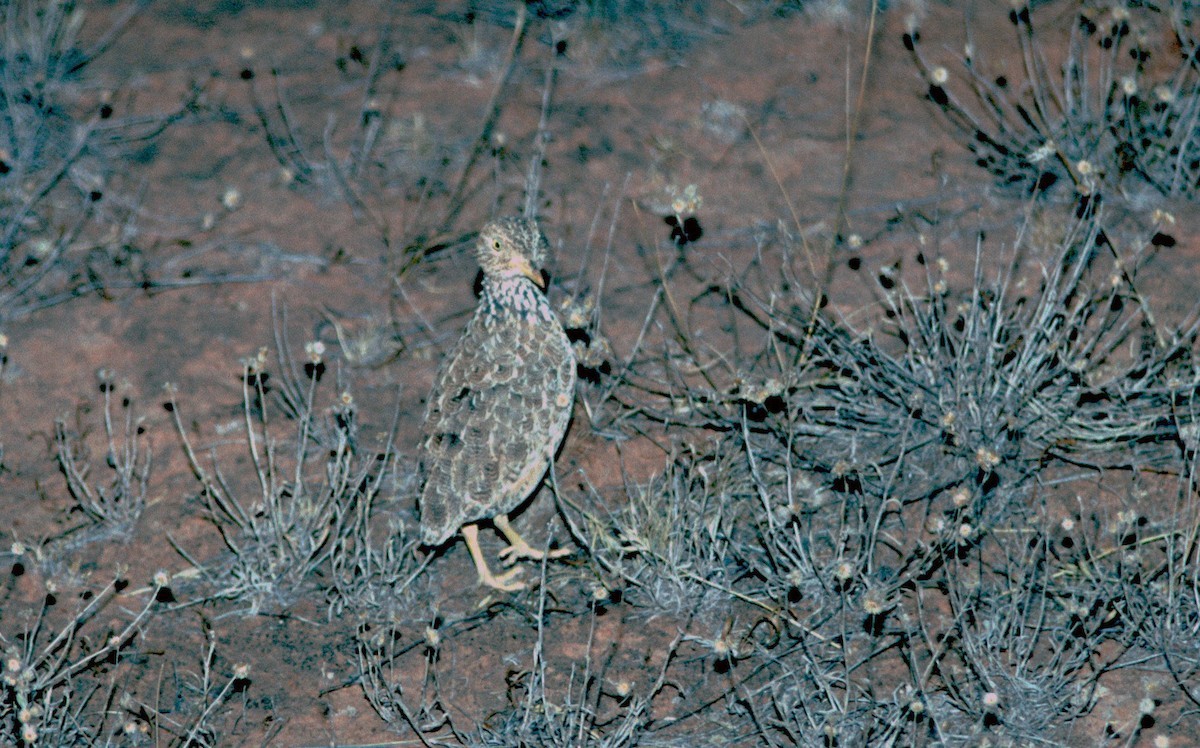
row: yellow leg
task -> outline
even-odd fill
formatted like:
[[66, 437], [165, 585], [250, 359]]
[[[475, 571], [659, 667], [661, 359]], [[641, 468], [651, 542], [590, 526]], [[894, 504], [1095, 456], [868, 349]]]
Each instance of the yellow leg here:
[[481, 551], [478, 540], [478, 526], [474, 524], [468, 524], [463, 526], [461, 530], [476, 567], [481, 584], [503, 591], [513, 591], [523, 589], [526, 585], [520, 581], [514, 582], [510, 581], [515, 575], [521, 571], [518, 567], [502, 574], [498, 577], [493, 575], [486, 562]]
[[571, 549], [562, 548], [551, 551], [548, 555], [542, 551], [533, 548], [510, 525], [506, 515], [497, 515], [492, 521], [510, 543], [509, 547], [501, 551], [499, 555], [508, 564], [514, 563], [519, 559], [541, 560], [544, 556], [554, 560], [571, 554]]

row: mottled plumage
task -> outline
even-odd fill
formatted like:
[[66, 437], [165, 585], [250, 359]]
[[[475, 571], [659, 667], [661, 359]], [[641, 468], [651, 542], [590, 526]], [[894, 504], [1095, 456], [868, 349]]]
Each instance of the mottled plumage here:
[[430, 546], [442, 545], [462, 529], [483, 583], [502, 589], [517, 589], [522, 585], [509, 582], [512, 572], [494, 578], [479, 552], [476, 522], [490, 519], [512, 544], [503, 554], [510, 560], [542, 557], [508, 526], [507, 516], [538, 487], [567, 429], [572, 409], [576, 372], [572, 346], [542, 291], [540, 270], [546, 259], [547, 243], [534, 221], [507, 217], [487, 224], [479, 235], [476, 253], [485, 277], [476, 310], [457, 344], [442, 364], [428, 402], [422, 448], [421, 541]]

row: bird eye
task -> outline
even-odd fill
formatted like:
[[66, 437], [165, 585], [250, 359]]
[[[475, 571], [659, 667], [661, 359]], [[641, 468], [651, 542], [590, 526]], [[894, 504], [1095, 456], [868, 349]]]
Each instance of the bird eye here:
[[500, 240], [496, 239], [494, 239], [492, 244], [494, 249], [498, 250], [501, 248], [501, 244]]

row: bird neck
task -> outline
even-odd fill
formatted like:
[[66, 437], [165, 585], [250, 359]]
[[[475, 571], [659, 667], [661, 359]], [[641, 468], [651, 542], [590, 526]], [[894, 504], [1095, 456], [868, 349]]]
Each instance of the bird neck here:
[[523, 277], [496, 279], [485, 276], [482, 283], [479, 308], [485, 319], [514, 315], [523, 318], [539, 318], [544, 321], [553, 321], [554, 315], [543, 293], [528, 279]]

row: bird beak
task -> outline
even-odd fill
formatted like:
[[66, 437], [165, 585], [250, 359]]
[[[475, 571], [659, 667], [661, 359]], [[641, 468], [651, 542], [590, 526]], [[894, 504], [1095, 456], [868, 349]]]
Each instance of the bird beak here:
[[541, 273], [533, 267], [529, 260], [523, 257], [512, 259], [512, 267], [521, 275], [528, 278], [540, 289], [544, 291], [546, 287], [545, 279]]

